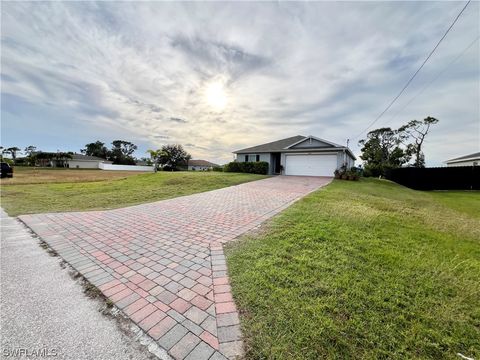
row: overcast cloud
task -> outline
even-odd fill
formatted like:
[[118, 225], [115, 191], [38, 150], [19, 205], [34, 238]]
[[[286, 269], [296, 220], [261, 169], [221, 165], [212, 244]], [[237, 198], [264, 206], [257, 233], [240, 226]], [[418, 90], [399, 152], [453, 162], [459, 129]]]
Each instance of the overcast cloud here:
[[[343, 145], [349, 137], [352, 149], [359, 154], [356, 136], [383, 110], [425, 58], [465, 3], [461, 2], [389, 2], [243, 3], [77, 2], [12, 3], [2, 2], [1, 107], [2, 146], [36, 145], [43, 150], [79, 150], [84, 144], [98, 139], [108, 143], [116, 139], [129, 140], [141, 146], [136, 156], [144, 156], [147, 148], [157, 148], [166, 143], [182, 143], [194, 157], [222, 163], [231, 160], [233, 150], [299, 134], [314, 135]], [[397, 127], [410, 120], [433, 116], [440, 120], [429, 137], [425, 149], [428, 165], [440, 165], [444, 160], [480, 150], [480, 127], [479, 40], [475, 43], [436, 80], [403, 110], [403, 106], [479, 36], [479, 2], [472, 2], [451, 32], [405, 94], [376, 125]], [[217, 110], [206, 100], [205, 91], [211, 83], [223, 83], [227, 100], [225, 108]]]

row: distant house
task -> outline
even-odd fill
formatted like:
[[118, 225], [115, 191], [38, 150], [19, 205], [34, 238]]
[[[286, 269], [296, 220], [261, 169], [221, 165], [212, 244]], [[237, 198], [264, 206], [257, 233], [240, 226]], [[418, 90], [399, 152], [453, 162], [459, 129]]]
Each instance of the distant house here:
[[85, 155], [81, 154], [71, 154], [71, 158], [67, 158], [59, 160], [51, 160], [50, 164], [53, 167], [64, 167], [76, 169], [100, 169], [100, 163], [111, 164], [113, 162], [98, 157]]
[[475, 153], [459, 157], [452, 159], [446, 161], [447, 167], [469, 166], [480, 166], [480, 152], [476, 152], [478, 153]]
[[300, 135], [280, 140], [235, 151], [237, 162], [251, 162], [264, 161], [269, 164], [269, 174], [299, 175], [304, 176], [334, 176], [334, 171], [344, 166], [348, 169], [354, 166], [355, 157], [349, 148], [329, 141], [312, 136], [303, 136]]
[[220, 165], [215, 164], [205, 160], [189, 160], [188, 163], [188, 170], [196, 170], [205, 171], [210, 170], [215, 167], [217, 167]]

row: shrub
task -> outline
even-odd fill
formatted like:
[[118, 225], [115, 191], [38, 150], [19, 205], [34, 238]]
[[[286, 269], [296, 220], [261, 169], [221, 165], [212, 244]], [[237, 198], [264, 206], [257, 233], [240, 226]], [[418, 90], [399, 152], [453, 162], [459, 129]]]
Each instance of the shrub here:
[[359, 171], [357, 168], [353, 167], [352, 168], [347, 170], [346, 166], [344, 165], [339, 169], [335, 170], [334, 175], [336, 179], [351, 180], [358, 180], [360, 175]]
[[227, 172], [244, 172], [242, 171], [241, 171], [240, 166], [238, 162], [229, 162], [231, 163], [227, 163], [224, 167], [224, 171]]
[[253, 173], [256, 174], [261, 174], [266, 175], [268, 172], [269, 165], [268, 162], [263, 161], [259, 161], [259, 162], [252, 163], [253, 165]]
[[228, 172], [236, 172], [247, 173], [262, 174], [267, 175], [269, 166], [268, 162], [260, 161], [258, 162], [231, 162], [225, 165], [223, 171]]
[[224, 167], [222, 166], [215, 166], [217, 167], [213, 167], [212, 170], [213, 171], [219, 172], [223, 172], [224, 171]]

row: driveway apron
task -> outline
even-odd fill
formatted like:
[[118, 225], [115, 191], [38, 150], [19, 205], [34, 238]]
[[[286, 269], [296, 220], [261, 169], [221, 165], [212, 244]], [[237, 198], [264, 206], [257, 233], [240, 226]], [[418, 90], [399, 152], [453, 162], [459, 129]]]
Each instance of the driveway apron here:
[[279, 176], [212, 191], [146, 204], [113, 210], [26, 215], [18, 217], [38, 235], [66, 261], [94, 285], [98, 287], [107, 298], [134, 322], [138, 325], [175, 359], [231, 359], [242, 355], [243, 347], [237, 310], [231, 293], [223, 249], [223, 245], [259, 225], [307, 194], [329, 183], [331, 178]]

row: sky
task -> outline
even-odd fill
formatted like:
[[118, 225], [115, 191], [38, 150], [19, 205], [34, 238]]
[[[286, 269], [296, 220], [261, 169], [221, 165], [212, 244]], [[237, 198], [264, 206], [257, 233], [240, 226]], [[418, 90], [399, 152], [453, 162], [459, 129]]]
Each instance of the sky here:
[[[5, 147], [34, 145], [44, 151], [79, 151], [87, 143], [99, 140], [108, 144], [117, 139], [130, 141], [138, 145], [137, 157], [147, 157], [146, 150], [174, 143], [182, 144], [194, 158], [224, 163], [232, 160], [234, 150], [297, 135], [311, 135], [344, 145], [348, 139], [355, 154], [360, 155], [358, 140], [365, 137], [365, 129], [385, 108], [421, 64], [466, 2], [85, 2], [1, 2], [1, 145]], [[440, 119], [428, 135], [424, 148], [427, 165], [438, 166], [448, 159], [480, 151], [480, 17], [479, 2], [472, 2], [405, 93], [373, 127], [398, 127], [411, 120], [432, 116]]]

